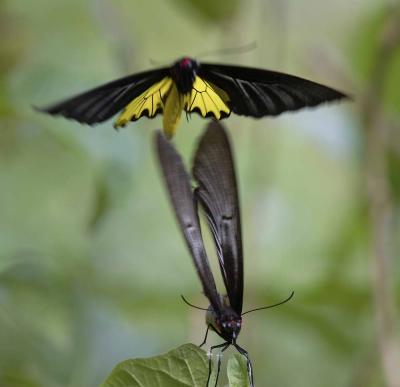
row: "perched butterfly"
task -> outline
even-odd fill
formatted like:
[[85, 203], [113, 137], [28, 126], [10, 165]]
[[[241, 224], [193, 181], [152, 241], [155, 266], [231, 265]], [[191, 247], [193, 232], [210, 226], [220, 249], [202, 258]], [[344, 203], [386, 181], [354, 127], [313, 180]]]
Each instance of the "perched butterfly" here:
[[115, 128], [123, 127], [130, 121], [134, 121], [143, 116], [151, 118], [162, 112], [164, 132], [169, 139], [174, 135], [183, 110], [187, 113], [196, 112], [203, 117], [212, 117], [217, 120], [227, 117], [232, 112], [239, 115], [255, 117], [274, 116], [286, 111], [297, 110], [301, 108], [315, 106], [324, 102], [346, 98], [345, 94], [320, 84], [291, 75], [273, 71], [237, 66], [218, 64], [201, 63], [188, 57], [176, 61], [172, 66], [148, 71], [128, 76], [105, 84], [54, 105], [39, 110], [54, 115], [61, 115], [90, 125], [105, 121], [117, 113], [122, 111], [114, 125]]
[[[173, 146], [160, 131], [156, 136], [156, 145], [161, 168], [169, 195], [179, 224], [192, 257], [203, 287], [203, 291], [211, 304], [206, 312], [207, 334], [210, 327], [225, 341], [221, 344], [210, 349], [220, 348], [224, 351], [232, 344], [247, 360], [247, 366], [250, 383], [253, 387], [253, 374], [251, 362], [246, 351], [236, 343], [242, 324], [242, 316], [250, 311], [242, 313], [243, 293], [243, 261], [239, 203], [237, 186], [231, 149], [225, 130], [218, 122], [211, 122], [201, 139], [194, 160], [192, 174], [197, 185], [193, 192], [189, 176], [185, 169], [181, 158]], [[211, 231], [214, 238], [220, 268], [227, 295], [218, 294], [203, 242], [199, 220], [197, 204], [204, 210]], [[211, 373], [211, 357], [210, 359], [209, 380]], [[218, 365], [218, 372], [220, 365], [220, 359]], [[280, 304], [268, 306], [273, 307]], [[202, 344], [206, 341], [207, 335]]]

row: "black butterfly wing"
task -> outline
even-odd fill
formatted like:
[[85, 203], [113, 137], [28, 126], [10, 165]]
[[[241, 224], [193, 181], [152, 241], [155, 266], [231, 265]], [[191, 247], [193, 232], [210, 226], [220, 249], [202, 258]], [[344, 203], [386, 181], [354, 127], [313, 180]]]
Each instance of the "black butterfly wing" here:
[[190, 183], [190, 179], [185, 169], [181, 158], [173, 146], [159, 130], [155, 137], [158, 157], [165, 182], [174, 210], [175, 214], [184, 236], [187, 245], [189, 249], [202, 284], [204, 293], [209, 300], [215, 311], [221, 313], [222, 309], [222, 305], [209, 264], [202, 239], [200, 226], [194, 198]]
[[198, 71], [198, 75], [227, 93], [230, 100], [229, 105], [232, 111], [239, 115], [257, 117], [261, 117], [269, 115], [274, 116], [286, 111], [292, 111], [307, 107], [315, 106], [325, 102], [342, 99], [348, 96], [338, 91], [323, 85], [295, 76], [283, 73], [267, 70], [238, 66], [201, 63]]
[[232, 308], [240, 315], [242, 311], [243, 291], [243, 260], [239, 202], [237, 186], [231, 149], [227, 135], [222, 125], [215, 121], [210, 123], [205, 133], [201, 139], [194, 160], [193, 175], [198, 184], [196, 194], [205, 212], [215, 240], [221, 268], [226, 287], [229, 300]]
[[54, 115], [59, 115], [84, 123], [91, 125], [97, 123], [103, 122], [121, 110], [138, 96], [143, 93], [153, 85], [169, 75], [169, 68], [159, 68], [161, 69], [152, 70], [128, 76], [105, 84], [48, 107], [37, 110]]

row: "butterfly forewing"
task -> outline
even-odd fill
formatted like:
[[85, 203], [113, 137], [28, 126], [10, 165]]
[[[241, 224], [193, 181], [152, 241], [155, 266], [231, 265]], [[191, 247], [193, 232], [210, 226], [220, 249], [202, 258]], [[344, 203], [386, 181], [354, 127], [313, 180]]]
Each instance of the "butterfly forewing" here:
[[231, 65], [213, 64], [202, 63], [197, 74], [224, 91], [229, 97], [229, 106], [235, 114], [256, 117], [260, 117], [269, 115], [274, 116], [286, 111], [291, 111], [300, 109], [304, 107], [310, 107], [318, 105], [325, 102], [346, 98], [346, 95], [338, 91], [323, 85], [298, 77], [278, 72]]
[[189, 177], [185, 169], [181, 158], [171, 143], [167, 140], [163, 134], [159, 131], [156, 135], [156, 146], [161, 168], [165, 182], [173, 207], [177, 219], [192, 257], [203, 287], [204, 292], [216, 312], [222, 312], [222, 307], [220, 297], [217, 292], [216, 287], [204, 246], [192, 189], [190, 183]]
[[193, 163], [193, 175], [198, 184], [196, 195], [206, 213], [208, 221], [216, 243], [221, 268], [231, 307], [240, 315], [242, 310], [243, 290], [243, 261], [239, 203], [236, 179], [230, 145], [225, 130], [218, 122], [212, 122], [208, 127], [199, 144]]
[[105, 84], [61, 102], [51, 106], [38, 110], [54, 115], [59, 115], [76, 120], [82, 123], [93, 124], [105, 121], [123, 109], [135, 99], [152, 86], [168, 75], [169, 68], [162, 68], [154, 70], [148, 71], [128, 76]]

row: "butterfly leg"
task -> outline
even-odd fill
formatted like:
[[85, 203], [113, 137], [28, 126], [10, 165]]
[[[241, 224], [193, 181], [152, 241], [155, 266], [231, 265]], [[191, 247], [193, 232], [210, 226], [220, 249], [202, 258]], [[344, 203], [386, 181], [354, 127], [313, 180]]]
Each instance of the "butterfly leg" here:
[[203, 342], [199, 345], [199, 349], [200, 348], [206, 343], [209, 330], [210, 326], [211, 325], [207, 325], [207, 328], [205, 336]]
[[240, 345], [234, 344], [235, 348], [237, 349], [239, 353], [245, 357], [247, 361], [247, 370], [249, 378], [250, 386], [253, 387], [254, 387], [254, 383], [253, 372], [252, 364], [248, 355], [248, 352], [239, 346]]
[[221, 350], [218, 354], [217, 372], [217, 374], [215, 383], [215, 387], [217, 387], [218, 383], [219, 373], [220, 375], [221, 360], [222, 354], [230, 345], [230, 343], [226, 343], [226, 344]]
[[[206, 387], [210, 386], [209, 385], [210, 380], [212, 371], [212, 351], [215, 349], [223, 347], [228, 347], [229, 345], [230, 344], [225, 342], [219, 345], [211, 346], [208, 354], [209, 358], [209, 367], [208, 376], [207, 380]], [[218, 367], [218, 371], [216, 381], [217, 384], [219, 371], [220, 363], [219, 364]], [[220, 359], [219, 359], [219, 363], [220, 362]]]

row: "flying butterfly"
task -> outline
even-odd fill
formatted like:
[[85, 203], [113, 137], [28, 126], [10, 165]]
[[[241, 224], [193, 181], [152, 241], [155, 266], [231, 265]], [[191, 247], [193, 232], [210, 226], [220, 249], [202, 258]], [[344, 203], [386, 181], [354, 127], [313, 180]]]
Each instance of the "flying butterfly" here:
[[[209, 329], [213, 330], [225, 341], [221, 344], [211, 347], [211, 351], [219, 347], [223, 353], [231, 344], [246, 358], [250, 385], [254, 387], [252, 366], [247, 352], [236, 343], [242, 324], [242, 316], [250, 311], [242, 313], [243, 295], [243, 260], [239, 202], [233, 159], [227, 134], [221, 124], [214, 120], [208, 127], [201, 139], [195, 155], [192, 174], [198, 186], [192, 191], [190, 179], [180, 156], [173, 146], [159, 130], [156, 136], [156, 145], [160, 166], [173, 208], [202, 285], [203, 291], [210, 303], [206, 313], [207, 332], [202, 345], [206, 342]], [[227, 294], [223, 296], [218, 292], [203, 242], [198, 213], [198, 204], [203, 209], [214, 239], [220, 269]], [[257, 309], [264, 309], [282, 304], [291, 298], [292, 294], [288, 299], [275, 305]], [[218, 358], [217, 385], [220, 366], [220, 358]], [[208, 380], [211, 374], [211, 356]]]
[[221, 64], [201, 63], [191, 57], [184, 57], [170, 66], [131, 75], [105, 84], [48, 107], [37, 109], [53, 115], [58, 115], [91, 125], [102, 122], [122, 111], [114, 124], [115, 128], [123, 127], [130, 121], [135, 121], [144, 116], [152, 118], [161, 113], [163, 114], [163, 130], [168, 139], [174, 135], [183, 111], [187, 114], [195, 112], [204, 117], [211, 117], [218, 120], [228, 117], [231, 113], [258, 118], [265, 116], [275, 116], [285, 112], [318, 105], [325, 102], [347, 98], [345, 94], [323, 85], [295, 76], [273, 71], [239, 66]]

